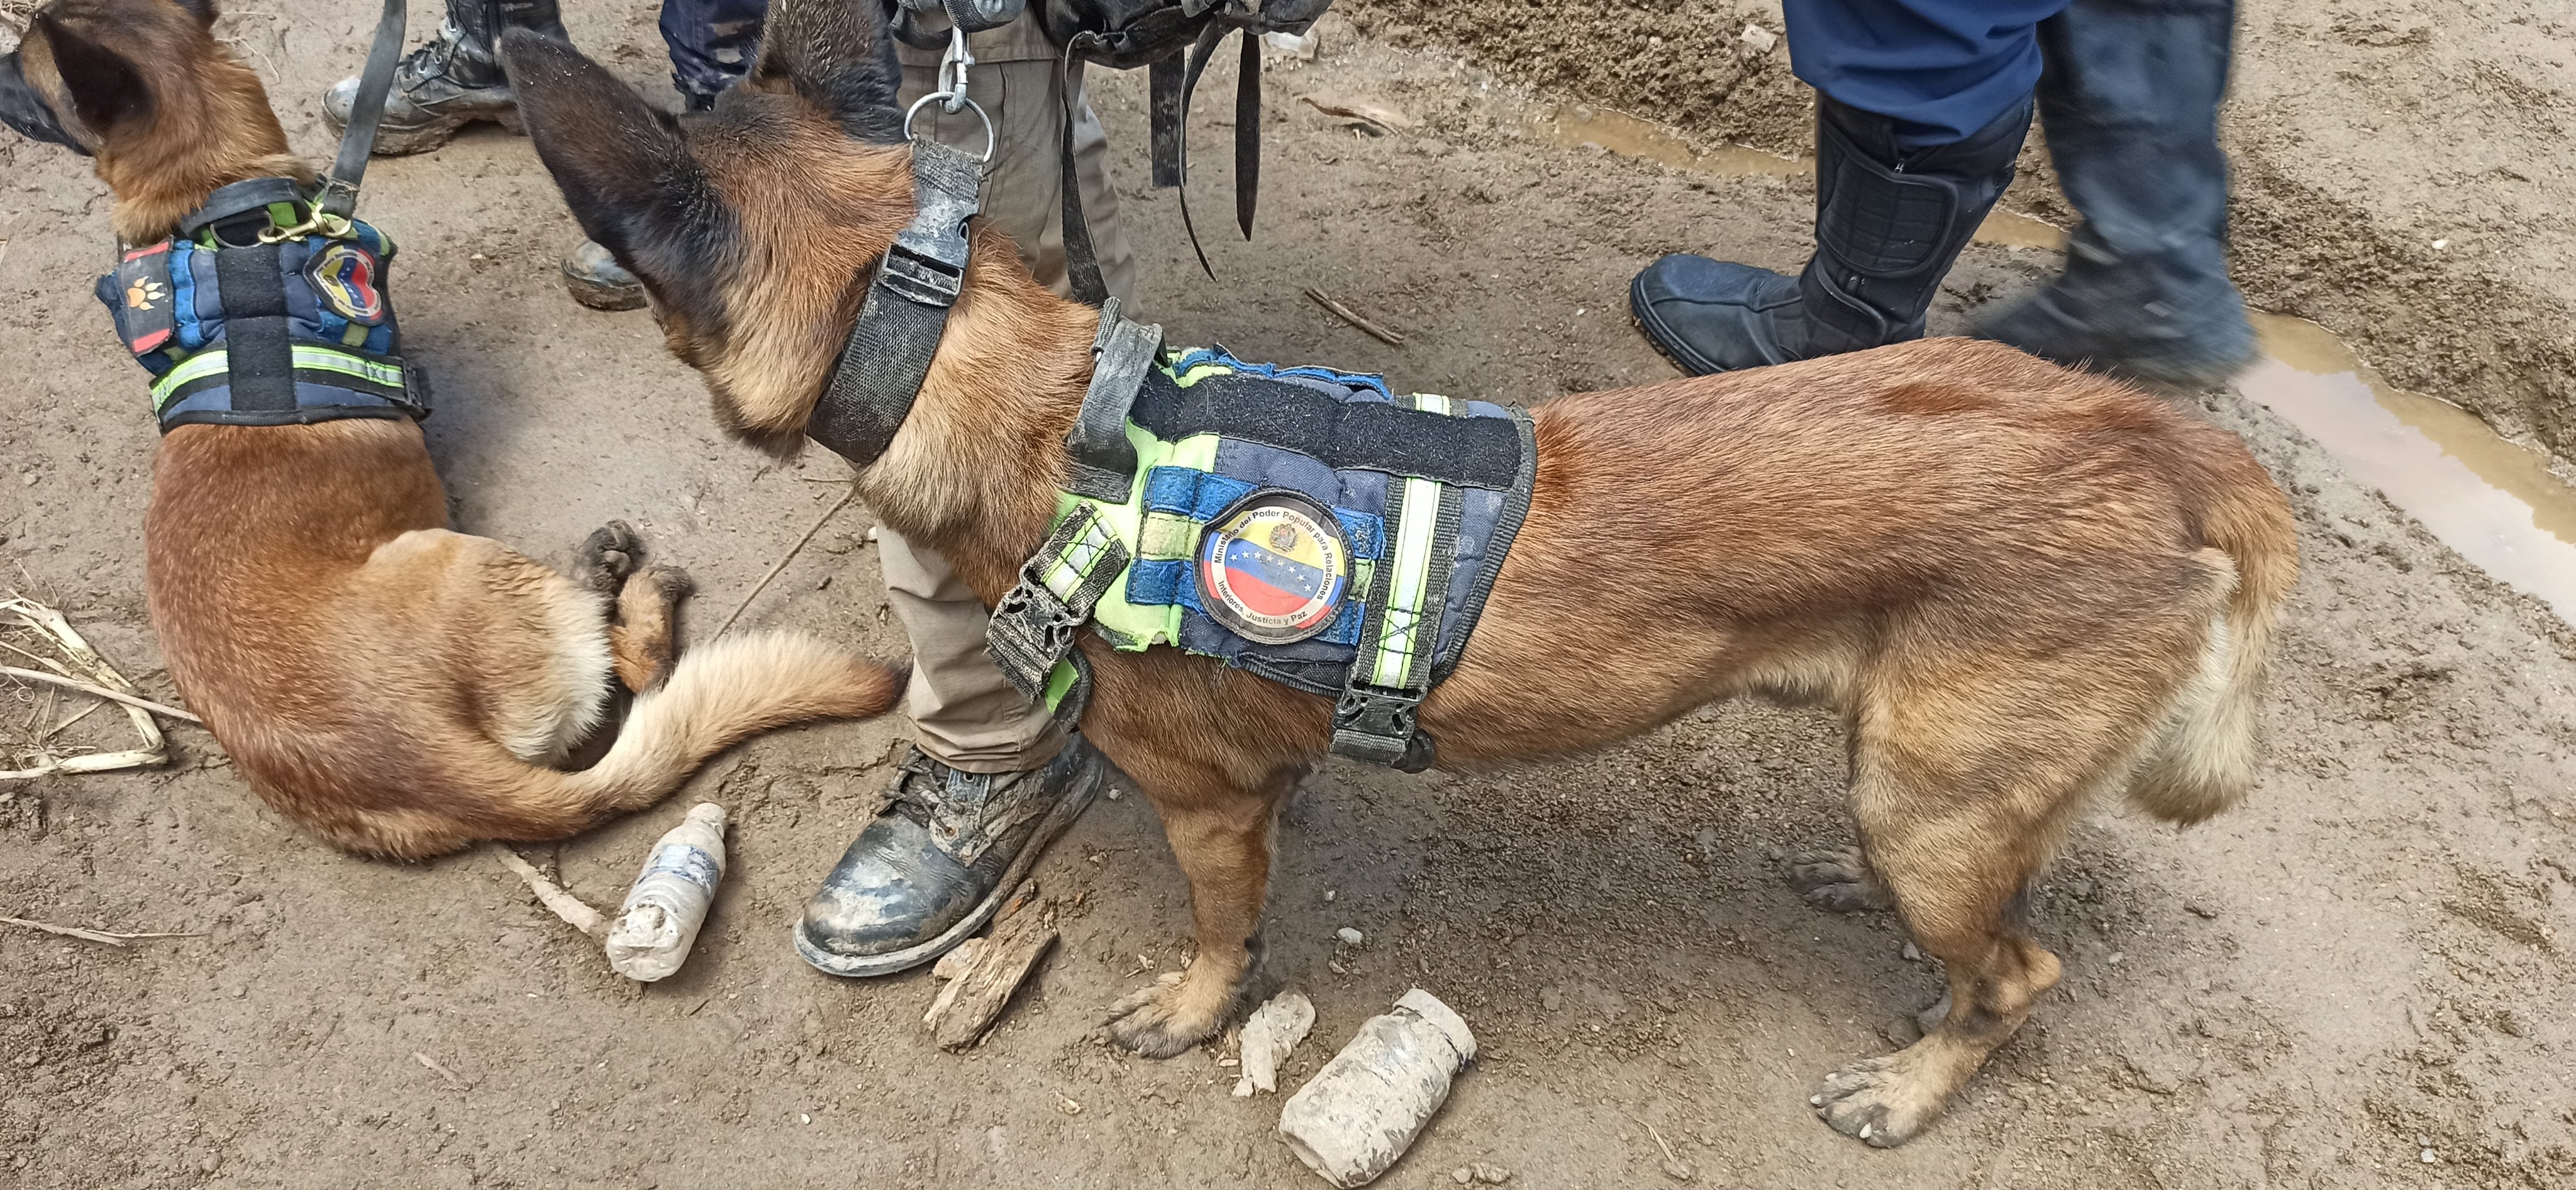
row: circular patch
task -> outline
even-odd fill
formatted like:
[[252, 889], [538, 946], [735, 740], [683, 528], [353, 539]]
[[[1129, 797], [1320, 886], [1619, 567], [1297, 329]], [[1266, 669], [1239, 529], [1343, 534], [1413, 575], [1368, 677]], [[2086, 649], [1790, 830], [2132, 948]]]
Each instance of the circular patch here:
[[365, 249], [344, 241], [330, 241], [314, 252], [306, 274], [322, 303], [351, 322], [372, 326], [382, 323], [386, 307], [378, 280], [378, 265], [375, 257]]
[[1235, 633], [1261, 644], [1288, 644], [1312, 638], [1329, 628], [1346, 592], [1351, 570], [1349, 546], [1330, 510], [1310, 498], [1291, 492], [1269, 491], [1248, 496], [1214, 520], [1202, 540], [1197, 563], [1197, 589], [1207, 614]]

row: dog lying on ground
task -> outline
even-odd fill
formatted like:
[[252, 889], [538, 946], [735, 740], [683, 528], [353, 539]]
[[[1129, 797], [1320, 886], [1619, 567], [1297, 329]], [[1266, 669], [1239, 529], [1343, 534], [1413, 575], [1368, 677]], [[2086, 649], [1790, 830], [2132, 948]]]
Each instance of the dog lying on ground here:
[[[1814, 1102], [1831, 1126], [1884, 1147], [1915, 1137], [2060, 977], [2060, 964], [2020, 924], [2015, 903], [2083, 805], [2114, 792], [2173, 822], [2198, 822], [2238, 801], [2254, 780], [2254, 723], [2269, 634], [2297, 571], [2287, 500], [2237, 440], [2131, 389], [1979, 341], [1927, 340], [1850, 356], [1553, 400], [1534, 409], [1538, 465], [1532, 504], [1459, 666], [1420, 709], [1444, 765], [1488, 766], [1581, 752], [1651, 729], [1709, 701], [1750, 692], [1841, 707], [1851, 735], [1851, 800], [1861, 846], [1794, 866], [1791, 878], [1813, 901], [1840, 909], [1891, 908], [1948, 973], [1947, 1014], [1916, 1045], [1831, 1072]], [[672, 351], [706, 375], [727, 429], [776, 450], [796, 444], [843, 347], [879, 256], [912, 214], [912, 180], [879, 6], [842, 0], [778, 0], [755, 71], [710, 113], [674, 119], [566, 45], [514, 31], [504, 46], [530, 136], [584, 228], [645, 281]], [[1083, 729], [1153, 799], [1191, 889], [1197, 951], [1187, 968], [1112, 1008], [1111, 1036], [1137, 1051], [1165, 1056], [1214, 1037], [1246, 998], [1278, 806], [1327, 746], [1332, 702], [1168, 647], [1127, 653], [1083, 633], [1095, 686]], [[977, 225], [966, 281], [908, 421], [857, 483], [886, 524], [943, 554], [990, 605], [1048, 533], [1065, 467], [1063, 446], [1091, 373], [1097, 313], [1038, 288], [1001, 235]]]
[[[492, 541], [448, 531], [444, 492], [415, 420], [399, 416], [278, 425], [178, 424], [159, 443], [145, 534], [149, 610], [175, 684], [268, 803], [337, 846], [359, 853], [418, 860], [485, 839], [559, 839], [663, 798], [710, 755], [756, 732], [810, 719], [873, 716], [889, 706], [900, 684], [889, 670], [809, 637], [776, 633], [723, 641], [674, 660], [674, 612], [688, 585], [677, 569], [642, 566], [634, 532], [618, 523], [591, 534], [570, 577]], [[211, 0], [57, 0], [35, 14], [19, 51], [0, 61], [0, 115], [26, 133], [89, 153], [114, 193], [113, 229], [127, 247], [162, 241], [224, 185], [273, 176], [314, 184], [314, 169], [293, 157], [257, 76], [211, 35]], [[585, 771], [558, 769], [607, 717], [613, 674], [639, 695], [606, 755]]]

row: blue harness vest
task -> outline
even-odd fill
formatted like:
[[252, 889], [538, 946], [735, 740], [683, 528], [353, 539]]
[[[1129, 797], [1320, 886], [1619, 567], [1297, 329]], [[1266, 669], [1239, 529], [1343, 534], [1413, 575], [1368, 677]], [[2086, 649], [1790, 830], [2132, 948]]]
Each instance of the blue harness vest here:
[[291, 425], [347, 418], [425, 418], [429, 410], [424, 378], [396, 354], [400, 339], [386, 289], [386, 271], [395, 250], [391, 240], [365, 222], [317, 214], [309, 197], [292, 180], [268, 177], [224, 186], [169, 239], [123, 252], [116, 270], [100, 278], [95, 293], [113, 315], [121, 341], [153, 378], [151, 389], [162, 432], [184, 424]]
[[[1334, 752], [1412, 771], [1430, 764], [1433, 744], [1415, 725], [1417, 704], [1457, 665], [1528, 507], [1536, 464], [1527, 415], [1485, 402], [1392, 392], [1378, 376], [1244, 362], [1218, 350], [1159, 352], [1130, 380], [1106, 357], [1098, 368], [1112, 388], [1133, 384], [1122, 427], [1125, 451], [1086, 450], [1078, 429], [1053, 531], [996, 612], [988, 643], [997, 663], [1025, 689], [1061, 703], [1078, 683], [1070, 630], [1082, 624], [1122, 651], [1172, 645], [1335, 700]], [[1084, 418], [1106, 402], [1096, 377]], [[1111, 306], [1104, 328], [1130, 329]], [[1102, 453], [1120, 454], [1109, 466], [1092, 466]]]

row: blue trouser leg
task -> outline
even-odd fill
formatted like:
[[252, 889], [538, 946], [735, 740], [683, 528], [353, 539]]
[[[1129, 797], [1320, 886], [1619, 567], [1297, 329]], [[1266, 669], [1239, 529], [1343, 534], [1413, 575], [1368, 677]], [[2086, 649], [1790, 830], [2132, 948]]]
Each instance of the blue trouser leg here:
[[2064, 190], [2084, 221], [2071, 235], [2065, 273], [2031, 300], [1982, 323], [1978, 332], [2051, 358], [2171, 383], [2217, 383], [2251, 360], [2255, 348], [2241, 297], [2227, 275], [2225, 249], [2228, 162], [2218, 142], [2218, 119], [2230, 62], [2235, 0], [2078, 0], [2039, 29], [2046, 66], [2037, 94], [2046, 138]]
[[2041, 69], [2036, 27], [2066, 0], [1788, 0], [1790, 47], [1797, 73], [1825, 93], [1818, 106], [1816, 251], [1798, 277], [1682, 253], [1665, 257], [1638, 274], [1629, 299], [1640, 328], [1668, 357], [1693, 373], [1733, 370], [1879, 346], [1922, 336], [1927, 309], [1954, 260], [2010, 181], [2032, 112], [2031, 88]]
[[693, 107], [702, 107], [750, 70], [758, 46], [768, 0], [663, 0], [659, 24], [674, 64], [674, 86]]

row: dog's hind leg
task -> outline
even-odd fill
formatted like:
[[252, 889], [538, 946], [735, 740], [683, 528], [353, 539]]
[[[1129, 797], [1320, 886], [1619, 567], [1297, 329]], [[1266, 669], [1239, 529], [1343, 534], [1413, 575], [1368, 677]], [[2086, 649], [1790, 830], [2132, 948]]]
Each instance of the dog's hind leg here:
[[661, 687], [677, 658], [676, 626], [678, 603], [694, 590], [688, 574], [668, 565], [640, 568], [626, 577], [617, 599], [615, 620], [608, 629], [612, 658], [620, 682], [638, 694]]
[[1276, 812], [1294, 781], [1294, 773], [1249, 788], [1202, 769], [1141, 757], [1131, 771], [1153, 801], [1190, 887], [1196, 951], [1188, 967], [1118, 1001], [1108, 1011], [1108, 1029], [1114, 1041], [1148, 1056], [1167, 1058], [1217, 1034], [1242, 1006], [1251, 986], [1259, 949], [1256, 936], [1266, 893]]
[[1870, 865], [1864, 852], [1858, 847], [1804, 853], [1792, 858], [1788, 871], [1788, 883], [1807, 900], [1820, 908], [1847, 913], [1893, 908], [1894, 896]]
[[1865, 681], [1854, 729], [1852, 800], [1869, 872], [1886, 890], [1919, 947], [1945, 964], [1949, 986], [1948, 1012], [1919, 1042], [1899, 1052], [1854, 1063], [1829, 1075], [1813, 1102], [1830, 1126], [1877, 1146], [1895, 1146], [1922, 1132], [1950, 1098], [2027, 1019], [2038, 997], [2059, 981], [2061, 962], [2026, 933], [2015, 903], [2053, 849], [2072, 815], [2133, 753], [2148, 724], [2143, 701], [2129, 707], [2099, 676], [2116, 664], [2103, 658], [2018, 662], [2005, 669], [1989, 658], [1917, 658], [1893, 659]]

